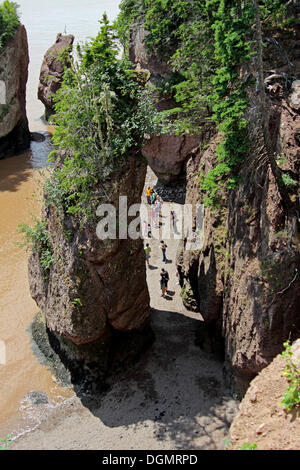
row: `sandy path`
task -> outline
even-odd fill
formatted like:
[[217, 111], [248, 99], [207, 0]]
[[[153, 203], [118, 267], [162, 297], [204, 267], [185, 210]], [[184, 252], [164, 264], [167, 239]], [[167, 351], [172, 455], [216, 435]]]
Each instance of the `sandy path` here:
[[[171, 262], [166, 265], [170, 278], [168, 299], [160, 298], [159, 273], [163, 265], [157, 239], [148, 241], [152, 249], [151, 264], [155, 269], [147, 268], [147, 276], [152, 308], [152, 327], [156, 336], [154, 344], [137, 364], [126, 371], [104, 396], [97, 400], [75, 397], [62, 407], [58, 409], [34, 431], [13, 443], [11, 449], [47, 449], [152, 450], [224, 449], [224, 441], [229, 438], [228, 429], [237, 411], [237, 402], [233, 400], [223, 382], [222, 365], [209, 354], [202, 351], [194, 344], [196, 328], [201, 319], [200, 315], [186, 311], [180, 297], [180, 290], [175, 273], [175, 258], [178, 241], [174, 240], [166, 241], [168, 246], [167, 257]], [[152, 172], [148, 171], [146, 183], [155, 184], [155, 178]]]
[[[174, 239], [172, 227], [170, 230], [170, 239], [166, 239], [163, 231], [164, 227], [167, 222], [165, 214], [160, 219], [161, 224], [159, 230], [153, 221], [151, 222], [152, 233], [152, 237], [145, 239], [144, 244], [148, 243], [151, 248], [151, 252], [150, 267], [147, 267], [147, 282], [150, 295], [150, 304], [153, 309], [158, 310], [166, 310], [183, 314], [188, 317], [201, 321], [202, 319], [201, 314], [190, 312], [184, 308], [180, 295], [181, 289], [178, 283], [178, 279], [176, 275], [176, 255], [179, 239]], [[165, 298], [161, 298], [160, 281], [160, 272], [163, 267], [169, 274], [168, 292]], [[157, 178], [149, 167], [146, 178], [145, 187], [149, 185], [154, 188]], [[167, 246], [166, 255], [167, 263], [162, 262], [162, 253], [159, 247], [162, 238]], [[162, 213], [169, 214], [171, 207], [169, 202], [163, 202], [162, 209]], [[177, 204], [172, 205], [176, 213]], [[149, 221], [152, 219], [149, 215]]]

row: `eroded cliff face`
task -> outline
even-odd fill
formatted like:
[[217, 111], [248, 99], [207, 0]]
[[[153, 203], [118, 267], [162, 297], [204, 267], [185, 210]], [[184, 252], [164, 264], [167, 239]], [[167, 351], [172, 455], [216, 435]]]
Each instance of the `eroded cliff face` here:
[[295, 137], [298, 114], [289, 106], [290, 90], [286, 90], [286, 97], [280, 84], [274, 84], [274, 96], [269, 95], [269, 124], [273, 149], [277, 156], [277, 164], [282, 166], [296, 183], [297, 188], [285, 187], [283, 193], [270, 166], [257, 159], [241, 172], [244, 183], [229, 201], [228, 222], [228, 236], [231, 241], [229, 251], [229, 278], [227, 282], [232, 284], [224, 296], [223, 330], [226, 341], [226, 354], [235, 374], [237, 382], [245, 378], [246, 385], [250, 375], [254, 376], [274, 358], [282, 349], [283, 342], [290, 336], [295, 341], [300, 335], [300, 280], [299, 275], [300, 261], [299, 212], [299, 173], [300, 153]]
[[[142, 240], [120, 239], [117, 230], [117, 239], [100, 240], [96, 233], [97, 221], [88, 228], [81, 229], [71, 216], [65, 215], [52, 206], [44, 214], [52, 241], [54, 260], [47, 276], [42, 268], [38, 250], [32, 253], [29, 264], [30, 293], [45, 316], [47, 327], [51, 335], [55, 337], [56, 346], [67, 365], [76, 376], [87, 377], [89, 367], [96, 371], [96, 377], [101, 379], [114, 365], [139, 352], [153, 339], [149, 325], [149, 297], [146, 280], [144, 253]], [[117, 211], [117, 229], [122, 223], [118, 213], [119, 207], [119, 196], [127, 196], [128, 207], [135, 203], [139, 203], [145, 180], [146, 165], [132, 156], [120, 169], [115, 171], [99, 190], [99, 203], [112, 204]], [[103, 202], [102, 197], [105, 191], [107, 196]]]
[[[190, 136], [188, 135], [182, 136], [171, 134], [149, 136], [143, 148], [142, 152], [148, 163], [158, 178], [159, 183], [167, 185], [172, 185], [177, 184], [179, 180], [185, 179], [185, 163], [199, 145], [200, 141], [199, 136]], [[154, 86], [161, 87], [171, 74], [172, 70], [170, 66], [163, 60], [158, 55], [149, 53], [145, 44], [147, 33], [144, 28], [143, 23], [138, 23], [133, 25], [130, 32], [129, 53], [129, 59], [139, 67], [150, 71], [150, 83]], [[158, 111], [163, 111], [177, 106], [172, 97], [164, 94], [158, 94], [157, 99], [156, 107]]]
[[[298, 89], [299, 69], [297, 65], [299, 38], [289, 39], [289, 64], [284, 66], [286, 57], [274, 55], [274, 44], [267, 48], [265, 60], [266, 68], [272, 61], [272, 74], [265, 79], [267, 102], [265, 117], [260, 115], [260, 95], [255, 91], [251, 96], [247, 116], [252, 147], [239, 172], [240, 182], [237, 190], [228, 194], [221, 207], [213, 211], [207, 207], [205, 211], [205, 235], [204, 246], [200, 253], [185, 253], [183, 246], [178, 254], [177, 261], [184, 278], [183, 297], [186, 304], [198, 309], [209, 326], [211, 337], [201, 337], [202, 345], [212, 351], [219, 339], [224, 341], [225, 367], [232, 386], [239, 396], [243, 395], [251, 379], [269, 363], [282, 350], [284, 341], [289, 337], [294, 340], [300, 337], [300, 294], [299, 171], [300, 167]], [[206, 149], [187, 162], [187, 203], [201, 202], [201, 173], [206, 174], [216, 161], [216, 146], [221, 137], [212, 130], [213, 136], [205, 136]], [[264, 151], [259, 124], [262, 118], [267, 122], [270, 140], [268, 144], [270, 154], [285, 176], [285, 185], [278, 177]], [[287, 38], [283, 38], [281, 46], [287, 42]]]
[[74, 35], [63, 35], [59, 33], [54, 44], [49, 48], [44, 57], [40, 73], [38, 91], [38, 98], [45, 106], [45, 117], [47, 120], [54, 111], [54, 103], [53, 98], [61, 86], [64, 74], [65, 68], [70, 62], [70, 56], [74, 39]]
[[27, 35], [25, 27], [20, 25], [13, 36], [5, 46], [0, 56], [0, 158], [7, 156], [13, 155], [29, 147], [30, 143], [30, 136], [26, 112], [26, 86], [28, 75], [28, 65], [29, 61]]

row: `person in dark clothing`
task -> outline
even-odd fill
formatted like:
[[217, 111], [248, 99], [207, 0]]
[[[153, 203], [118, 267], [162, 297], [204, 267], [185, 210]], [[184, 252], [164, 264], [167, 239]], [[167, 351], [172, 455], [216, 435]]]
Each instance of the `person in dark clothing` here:
[[168, 272], [162, 268], [160, 275], [161, 276], [160, 281], [160, 285], [162, 292], [161, 296], [164, 297], [167, 290], [169, 278]]

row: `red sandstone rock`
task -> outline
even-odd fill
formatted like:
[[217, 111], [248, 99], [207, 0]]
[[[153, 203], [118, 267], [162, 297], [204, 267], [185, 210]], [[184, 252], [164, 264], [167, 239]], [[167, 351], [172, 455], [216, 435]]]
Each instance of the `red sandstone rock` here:
[[[72, 46], [74, 41], [74, 35], [63, 35], [59, 33], [53, 46], [50, 47], [46, 53], [41, 67], [38, 91], [38, 99], [45, 105], [46, 111], [46, 118], [50, 115], [54, 107], [53, 97], [60, 87], [63, 79], [65, 66], [68, 66], [69, 56], [72, 50]], [[66, 56], [62, 61], [61, 54], [66, 51]]]
[[170, 183], [176, 180], [182, 171], [184, 164], [190, 156], [192, 152], [196, 150], [200, 142], [200, 136], [181, 136], [165, 134], [165, 135], [151, 137], [148, 142], [144, 146], [142, 152], [147, 159], [149, 165], [158, 177], [159, 181], [165, 183]]

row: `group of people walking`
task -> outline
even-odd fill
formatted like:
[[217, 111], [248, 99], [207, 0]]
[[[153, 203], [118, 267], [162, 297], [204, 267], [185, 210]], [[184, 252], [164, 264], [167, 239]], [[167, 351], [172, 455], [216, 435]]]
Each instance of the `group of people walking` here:
[[[169, 275], [167, 271], [163, 268], [162, 267], [160, 274], [160, 287], [162, 292], [161, 297], [165, 297], [167, 290], [169, 278]], [[144, 248], [147, 265], [150, 267], [150, 261], [151, 253], [152, 249], [147, 242]], [[167, 246], [163, 240], [161, 240], [159, 247], [161, 249], [162, 255], [162, 262], [163, 262], [167, 263], [166, 252]]]
[[[147, 203], [150, 207], [148, 213], [150, 216], [150, 223], [147, 223], [144, 219], [144, 238], [148, 238], [152, 239], [152, 229], [151, 225], [153, 221], [157, 229], [160, 225], [160, 219], [162, 216], [162, 204], [163, 202], [152, 187], [148, 186], [145, 193], [146, 197]], [[165, 297], [167, 292], [168, 285], [169, 279], [169, 275], [166, 269], [162, 268], [160, 272], [160, 279], [161, 297]], [[177, 232], [176, 223], [178, 220], [174, 208], [173, 201], [170, 204], [170, 215], [173, 229], [175, 234]], [[166, 255], [167, 245], [162, 239], [159, 245], [162, 255], [162, 262], [167, 263], [168, 261]], [[144, 247], [146, 262], [149, 268], [151, 268], [150, 261], [151, 253], [152, 249], [147, 242]], [[178, 276], [178, 271], [175, 275]], [[178, 281], [177, 284], [181, 284]]]
[[[147, 202], [150, 206], [150, 216], [151, 222], [154, 221], [156, 227], [159, 228], [159, 223], [161, 215], [162, 200], [161, 199], [154, 190], [149, 185], [146, 190], [146, 196]], [[160, 279], [161, 297], [165, 297], [167, 292], [168, 285], [169, 279], [169, 275], [167, 271], [162, 267], [160, 274]], [[162, 262], [167, 263], [167, 259], [166, 255], [167, 245], [162, 239], [159, 245], [162, 255]], [[150, 258], [152, 249], [147, 242], [144, 247], [146, 260], [148, 267], [150, 267]], [[144, 235], [148, 238], [152, 238], [152, 233], [151, 224], [144, 221]], [[172, 204], [171, 211], [171, 216], [173, 221], [172, 212], [174, 215], [173, 206]]]

